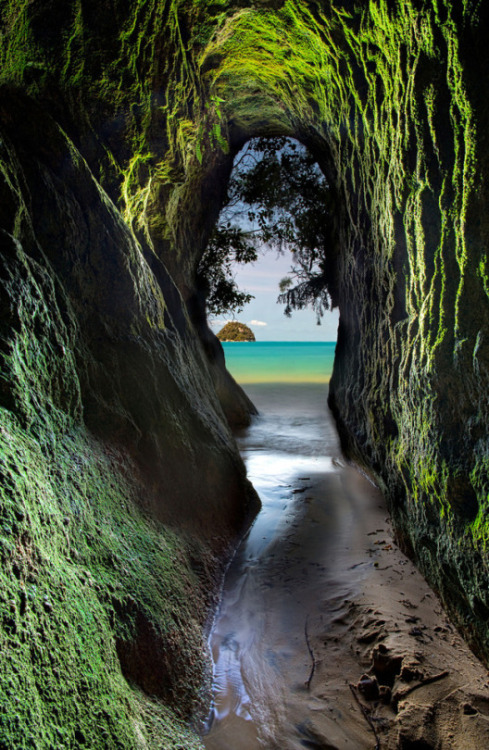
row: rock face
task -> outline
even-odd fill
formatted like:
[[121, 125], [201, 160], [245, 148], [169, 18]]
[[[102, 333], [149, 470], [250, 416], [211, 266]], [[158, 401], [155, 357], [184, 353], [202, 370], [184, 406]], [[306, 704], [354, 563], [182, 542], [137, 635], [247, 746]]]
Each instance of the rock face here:
[[203, 633], [219, 572], [216, 555], [224, 555], [257, 506], [218, 402], [205, 357], [174, 284], [161, 267], [157, 277], [144, 258], [140, 246], [79, 153], [60, 128], [38, 105], [15, 92], [4, 91], [0, 106], [2, 123], [1, 344], [2, 597], [0, 607], [3, 628], [2, 707], [4, 717], [0, 745], [21, 748], [24, 735], [32, 747], [135, 747], [157, 735], [190, 747], [196, 743], [170, 712], [152, 699], [157, 698], [184, 720], [201, 709], [200, 691], [206, 671]]
[[255, 337], [251, 329], [247, 325], [235, 321], [227, 323], [217, 334], [217, 338], [221, 341], [234, 341], [253, 342], [255, 341]]
[[0, 321], [1, 621], [1, 744], [10, 747], [199, 747], [178, 720], [198, 713], [203, 675], [202, 630], [211, 602], [206, 596], [219, 570], [215, 556], [225, 553], [256, 507], [226, 421], [245, 421], [252, 407], [223, 368], [222, 350], [207, 326], [194, 272], [219, 209], [234, 155], [249, 137], [270, 134], [296, 137], [312, 150], [335, 192], [332, 296], [340, 311], [339, 339], [330, 397], [346, 453], [369, 469], [386, 491], [401, 542], [412, 553], [481, 654], [489, 658], [488, 527], [489, 460], [488, 441], [489, 282], [487, 204], [489, 165], [487, 12], [476, 2], [371, 0], [367, 8], [350, 0], [210, 3], [205, 0], [6, 1], [1, 8], [0, 77]]

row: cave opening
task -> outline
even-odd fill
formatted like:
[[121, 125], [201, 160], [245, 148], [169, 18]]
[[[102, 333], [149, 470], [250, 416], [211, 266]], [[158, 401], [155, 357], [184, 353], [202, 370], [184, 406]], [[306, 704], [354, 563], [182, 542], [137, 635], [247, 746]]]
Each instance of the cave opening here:
[[336, 340], [337, 318], [334, 263], [337, 244], [334, 235], [336, 229], [334, 191], [314, 155], [299, 140], [283, 136], [250, 138], [234, 157], [232, 172], [222, 199], [222, 207], [198, 266], [196, 285], [204, 294], [207, 315], [212, 328], [217, 332], [228, 322], [244, 315], [260, 340], [295, 340], [329, 341]]

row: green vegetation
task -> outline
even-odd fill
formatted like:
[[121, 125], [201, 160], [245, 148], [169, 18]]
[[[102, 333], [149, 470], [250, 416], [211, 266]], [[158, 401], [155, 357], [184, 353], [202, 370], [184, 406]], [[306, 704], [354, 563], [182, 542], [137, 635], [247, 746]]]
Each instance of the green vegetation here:
[[239, 289], [235, 280], [235, 263], [243, 264], [252, 263], [258, 259], [258, 254], [256, 246], [256, 235], [249, 233], [240, 226], [230, 222], [225, 224], [220, 223], [214, 229], [208, 244], [200, 260], [197, 272], [197, 281], [199, 288], [203, 290], [205, 297], [207, 314], [216, 316], [242, 312], [244, 306], [252, 299], [253, 295]]
[[[52, 446], [42, 445], [24, 430], [6, 410], [0, 410], [1, 538], [0, 605], [2, 657], [0, 703], [2, 718], [0, 733], [2, 746], [13, 748], [88, 747], [141, 748], [145, 742], [157, 748], [201, 747], [183, 723], [194, 701], [201, 674], [197, 659], [201, 649], [200, 623], [195, 615], [205, 611], [199, 599], [195, 576], [189, 564], [190, 545], [179, 535], [161, 527], [138, 509], [138, 487], [121, 480], [118, 465], [124, 459], [127, 472], [131, 465], [120, 455], [108, 456], [106, 450], [77, 428], [72, 430]], [[165, 696], [168, 707], [128, 683], [121, 673], [120, 659], [134, 638], [137, 618], [143, 616], [154, 631], [150, 658], [161, 667], [172, 658], [185, 664], [186, 677], [175, 687], [177, 694]], [[176, 637], [183, 617], [187, 631], [185, 651]], [[129, 681], [137, 677], [127, 667]], [[139, 656], [144, 669], [144, 649]]]
[[251, 329], [247, 325], [234, 321], [229, 322], [218, 332], [217, 337], [220, 341], [236, 341], [253, 342], [255, 341], [255, 337]]
[[[201, 710], [205, 669], [201, 628], [208, 614], [207, 595], [201, 581], [212, 582], [212, 556], [204, 541], [168, 527], [149, 511], [150, 495], [134, 450], [129, 451], [121, 438], [109, 440], [94, 436], [95, 419], [87, 429], [90, 394], [85, 370], [92, 367], [92, 388], [97, 378], [100, 393], [102, 357], [94, 361], [80, 308], [84, 307], [80, 288], [53, 270], [39, 247], [48, 231], [69, 213], [73, 170], [77, 176], [78, 205], [93, 198], [82, 167], [64, 153], [65, 178], [62, 193], [51, 193], [51, 213], [40, 225], [34, 202], [52, 191], [48, 168], [50, 149], [58, 156], [61, 144], [43, 128], [43, 191], [35, 191], [36, 155], [28, 154], [33, 199], [28, 210], [18, 178], [23, 173], [8, 137], [3, 134], [1, 205], [8, 210], [1, 217], [15, 224], [16, 239], [2, 229], [0, 264], [0, 480], [0, 746], [7, 748], [145, 748], [202, 748], [187, 724], [190, 717]], [[103, 223], [104, 209], [92, 207], [83, 211], [84, 223], [55, 226], [59, 234], [77, 228], [71, 243], [59, 242], [56, 260], [62, 269], [63, 250], [76, 248], [80, 264], [84, 246], [75, 242], [96, 215]], [[100, 298], [85, 267], [83, 291], [92, 315]], [[96, 236], [102, 236], [105, 255], [112, 250], [109, 239], [114, 227], [105, 214], [105, 232], [94, 231], [90, 247], [97, 254]], [[126, 267], [134, 267], [135, 259], [121, 234], [117, 235]], [[121, 386], [110, 388], [112, 411], [121, 395]], [[140, 265], [139, 301], [144, 298], [146, 278]], [[110, 292], [117, 298], [118, 273], [113, 275]], [[105, 421], [113, 435], [115, 421], [106, 414]], [[158, 321], [157, 299], [150, 311]], [[131, 304], [126, 285], [125, 310]], [[199, 575], [194, 571], [194, 560], [199, 559]], [[134, 369], [137, 360], [133, 347], [131, 361]], [[46, 125], [37, 115], [36, 128]], [[15, 113], [15, 98], [8, 109]]]
[[296, 142], [283, 138], [251, 139], [240, 154], [228, 185], [225, 203], [198, 267], [199, 285], [206, 290], [207, 309], [210, 314], [219, 315], [240, 310], [253, 297], [238, 289], [235, 281], [233, 264], [244, 264], [256, 261], [259, 253], [270, 251], [291, 254], [292, 265], [289, 275], [281, 283], [279, 301], [286, 305], [286, 314], [309, 305], [315, 309], [319, 319], [329, 307], [328, 272], [331, 262], [328, 258], [331, 196], [326, 181], [312, 155]]

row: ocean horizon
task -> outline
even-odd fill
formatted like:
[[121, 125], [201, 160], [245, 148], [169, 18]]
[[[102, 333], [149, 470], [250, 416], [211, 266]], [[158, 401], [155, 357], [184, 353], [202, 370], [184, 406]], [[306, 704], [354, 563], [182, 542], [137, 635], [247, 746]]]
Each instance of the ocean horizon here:
[[332, 372], [336, 342], [278, 341], [260, 341], [256, 342], [223, 342], [227, 368], [239, 384], [264, 383], [329, 383]]

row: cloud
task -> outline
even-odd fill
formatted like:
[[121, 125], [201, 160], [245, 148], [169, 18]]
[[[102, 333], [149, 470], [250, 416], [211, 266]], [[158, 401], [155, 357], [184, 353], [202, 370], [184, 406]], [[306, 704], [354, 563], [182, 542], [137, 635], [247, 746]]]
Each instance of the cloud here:
[[251, 320], [248, 325], [261, 326], [266, 326], [269, 325], [265, 322], [257, 320]]

